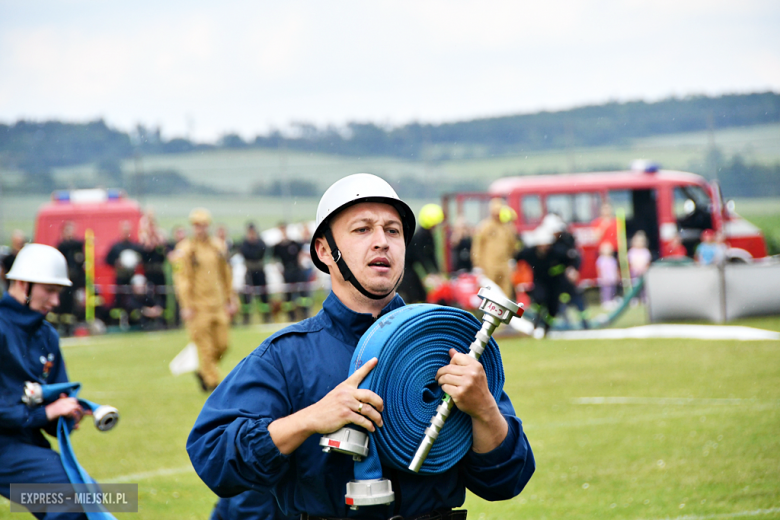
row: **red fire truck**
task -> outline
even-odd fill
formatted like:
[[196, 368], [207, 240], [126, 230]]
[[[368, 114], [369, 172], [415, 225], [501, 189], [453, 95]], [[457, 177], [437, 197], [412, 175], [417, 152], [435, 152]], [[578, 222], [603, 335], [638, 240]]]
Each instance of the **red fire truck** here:
[[120, 238], [120, 224], [125, 220], [131, 224], [133, 240], [137, 240], [139, 224], [142, 214], [139, 204], [134, 200], [126, 198], [125, 193], [120, 190], [87, 189], [87, 190], [58, 191], [53, 193], [51, 201], [41, 207], [38, 213], [35, 228], [34, 242], [56, 247], [60, 241], [63, 225], [67, 222], [75, 223], [75, 236], [82, 240], [89, 229], [94, 237], [94, 282], [96, 293], [100, 294], [109, 306], [113, 301], [114, 295], [110, 288], [115, 282], [114, 267], [106, 264], [105, 259], [109, 250]]
[[[546, 214], [555, 213], [564, 219], [582, 251], [581, 285], [588, 286], [595, 285], [596, 273], [595, 263], [598, 256], [598, 238], [594, 224], [603, 203], [607, 202], [625, 215], [625, 233], [628, 240], [639, 230], [645, 231], [654, 259], [664, 256], [663, 252], [676, 235], [680, 237], [690, 257], [699, 241], [702, 230], [709, 229], [723, 233], [731, 257], [747, 261], [767, 255], [764, 237], [759, 229], [735, 213], [730, 205], [723, 203], [718, 184], [695, 174], [677, 171], [661, 170], [651, 163], [643, 163], [625, 171], [506, 177], [493, 182], [486, 193], [461, 193], [444, 195], [443, 200], [447, 237], [456, 218], [461, 217], [473, 226], [488, 216], [487, 204], [490, 199], [499, 197], [517, 213], [516, 229], [521, 239], [538, 226]], [[447, 261], [451, 265], [448, 250]]]

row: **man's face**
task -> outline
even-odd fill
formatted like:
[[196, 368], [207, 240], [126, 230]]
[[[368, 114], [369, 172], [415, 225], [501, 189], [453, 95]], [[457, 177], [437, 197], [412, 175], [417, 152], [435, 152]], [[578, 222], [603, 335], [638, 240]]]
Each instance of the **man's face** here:
[[204, 223], [193, 223], [193, 231], [196, 237], [201, 240], [207, 238], [209, 233], [209, 225]]
[[29, 308], [46, 315], [59, 305], [59, 296], [63, 287], [58, 285], [48, 284], [42, 284], [34, 283], [30, 295], [30, 301]]
[[[389, 205], [381, 203], [361, 203], [350, 207], [338, 214], [331, 224], [333, 236], [347, 264], [361, 285], [370, 292], [376, 294], [383, 294], [392, 291], [404, 268], [405, 246], [402, 222], [397, 210]], [[333, 277], [333, 282], [351, 286], [350, 282], [344, 281], [339, 273]]]
[[64, 240], [69, 240], [73, 238], [75, 234], [74, 225], [69, 223], [63, 227], [62, 236]]
[[25, 242], [25, 236], [20, 233], [14, 233], [12, 236], [12, 247], [15, 251], [19, 251], [24, 246]]
[[124, 240], [130, 240], [131, 238], [132, 231], [132, 227], [130, 223], [126, 221], [123, 221], [120, 225], [120, 232], [123, 239]]

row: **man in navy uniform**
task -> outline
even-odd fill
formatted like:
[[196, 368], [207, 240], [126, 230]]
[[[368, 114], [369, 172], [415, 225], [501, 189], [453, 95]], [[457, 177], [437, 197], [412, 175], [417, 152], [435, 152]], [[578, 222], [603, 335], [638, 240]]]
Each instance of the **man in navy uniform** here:
[[[71, 286], [66, 259], [56, 248], [40, 244], [28, 244], [19, 253], [7, 277], [10, 283], [9, 291], [0, 300], [0, 495], [10, 497], [10, 483], [66, 484], [69, 480], [59, 456], [51, 448], [42, 431], [56, 436], [56, 424], [59, 417], [67, 417], [78, 423], [85, 413], [75, 398], [62, 396], [50, 404], [29, 406], [21, 402], [26, 381], [35, 382], [42, 385], [68, 382], [68, 378], [59, 345], [59, 338], [53, 327], [45, 320], [45, 316], [59, 305], [59, 295], [62, 288]], [[85, 514], [68, 514], [56, 515], [50, 513], [43, 517], [47, 519], [61, 518], [76, 519], [86, 518]]]
[[347, 378], [352, 354], [361, 337], [377, 318], [405, 304], [395, 291], [404, 271], [404, 252], [416, 226], [413, 212], [384, 180], [370, 174], [357, 174], [343, 178], [328, 189], [319, 204], [311, 249], [314, 265], [331, 276], [333, 289], [317, 315], [273, 334], [239, 364], [207, 400], [188, 439], [187, 448], [196, 472], [216, 494], [227, 497], [252, 489], [274, 494], [284, 515], [299, 515], [303, 519], [346, 518], [386, 519], [397, 514], [408, 520], [421, 518], [449, 520], [465, 518], [465, 512], [451, 510], [464, 504], [466, 488], [488, 500], [504, 500], [518, 495], [532, 475], [535, 466], [532, 452], [509, 399], [504, 392], [497, 403], [489, 391], [483, 366], [469, 355], [458, 353], [437, 374], [442, 389], [450, 395], [458, 408], [472, 417], [473, 444], [469, 453], [455, 466], [441, 474], [419, 475], [383, 468], [383, 473], [391, 479], [396, 498], [393, 504], [363, 508], [357, 513], [349, 511], [344, 496], [347, 482], [353, 479], [353, 461], [349, 456], [324, 454], [319, 444], [320, 434], [333, 432], [350, 423], [372, 431], [383, 426], [383, 401], [375, 392], [357, 387], [378, 361], [373, 358]]

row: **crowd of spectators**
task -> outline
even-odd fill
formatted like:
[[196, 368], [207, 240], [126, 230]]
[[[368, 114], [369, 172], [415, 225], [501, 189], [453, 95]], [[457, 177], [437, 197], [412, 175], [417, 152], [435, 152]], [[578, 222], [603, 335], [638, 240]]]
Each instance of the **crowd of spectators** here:
[[[515, 212], [501, 199], [497, 198], [489, 202], [489, 215], [472, 230], [463, 217], [457, 217], [450, 229], [448, 242], [451, 274], [469, 272], [474, 268], [492, 281], [511, 297], [529, 302], [537, 336], [545, 335], [555, 317], [561, 316], [568, 320], [567, 307], [571, 307], [579, 327], [588, 328], [587, 312], [583, 291], [579, 282], [583, 259], [583, 252], [568, 224], [557, 214], [549, 213], [540, 222], [537, 228], [520, 236], [517, 232]], [[642, 230], [636, 230], [627, 237], [622, 237], [612, 206], [606, 202], [601, 208], [598, 217], [589, 224], [591, 239], [596, 249], [595, 264], [595, 279], [599, 294], [599, 304], [606, 310], [613, 310], [628, 293], [628, 288], [637, 285], [649, 268], [652, 262], [660, 257], [678, 258], [690, 261], [679, 235], [672, 236], [662, 251], [650, 252], [647, 234]], [[722, 234], [707, 229], [703, 231], [693, 259], [699, 265], [716, 265], [725, 262], [726, 250]], [[626, 273], [621, 268], [619, 252], [619, 239], [629, 239], [623, 250]], [[638, 290], [633, 303], [645, 302], [644, 290]]]
[[[169, 236], [158, 224], [153, 211], [147, 211], [137, 224], [137, 233], [131, 221], [121, 221], [118, 237], [102, 260], [113, 269], [113, 285], [96, 287], [95, 316], [99, 323], [124, 329], [158, 330], [182, 326], [180, 311], [172, 276], [177, 260], [177, 245], [188, 236], [187, 228], [176, 225]], [[217, 225], [215, 235], [232, 266], [235, 289], [240, 297], [240, 315], [242, 324], [251, 324], [257, 312], [260, 322], [269, 323], [278, 319], [298, 320], [308, 317], [313, 303], [310, 286], [312, 272], [306, 224], [300, 226], [304, 231], [300, 240], [288, 237], [286, 223], [281, 223], [275, 228], [281, 238], [269, 246], [263, 240], [255, 224], [248, 223], [243, 237], [235, 242], [229, 235], [225, 225]], [[57, 247], [65, 256], [73, 286], [63, 289], [60, 305], [49, 314], [49, 320], [54, 322], [63, 336], [73, 335], [86, 318], [85, 239], [77, 236], [73, 222], [64, 222]], [[0, 290], [6, 287], [5, 273], [10, 271], [15, 256], [28, 240], [22, 232], [13, 231], [11, 243], [0, 264]], [[278, 296], [270, 293], [265, 272], [269, 268], [278, 270], [284, 282]]]
[[[473, 229], [462, 216], [454, 221], [446, 238], [450, 261], [450, 274], [478, 272], [490, 279], [512, 298], [530, 300], [537, 335], [544, 335], [556, 316], [567, 316], [566, 308], [571, 305], [582, 327], [587, 327], [585, 300], [579, 281], [583, 254], [566, 222], [554, 213], [547, 214], [537, 228], [521, 237], [516, 232], [516, 213], [497, 197], [489, 202], [489, 216]], [[153, 211], [147, 211], [140, 220], [134, 235], [132, 222], [121, 222], [117, 241], [111, 247], [103, 261], [114, 269], [114, 285], [97, 296], [96, 316], [108, 326], [154, 330], [181, 326], [180, 311], [172, 281], [172, 272], [177, 260], [177, 245], [188, 236], [186, 228], [177, 224], [169, 235], [158, 225]], [[282, 318], [292, 321], [308, 318], [312, 308], [311, 285], [313, 271], [309, 251], [308, 226], [302, 225], [298, 240], [289, 237], [287, 224], [282, 222], [272, 230], [271, 244], [266, 243], [254, 223], [248, 223], [243, 238], [233, 241], [225, 225], [216, 225], [215, 235], [234, 270], [234, 287], [240, 298], [239, 312], [233, 319], [247, 325], [255, 321], [269, 323]], [[435, 231], [444, 218], [441, 207], [428, 203], [420, 214], [420, 224], [407, 251], [405, 276], [398, 289], [407, 303], [424, 302], [433, 285], [439, 284], [445, 271], [436, 253]], [[604, 203], [598, 216], [591, 224], [597, 246], [596, 273], [601, 305], [608, 310], [618, 305], [625, 281], [618, 257], [618, 225], [611, 206]], [[64, 222], [58, 247], [66, 258], [72, 286], [63, 291], [60, 305], [51, 315], [63, 335], [72, 335], [77, 324], [84, 321], [85, 298], [84, 239], [76, 236], [74, 223]], [[685, 257], [686, 251], [678, 235], [667, 242], [663, 251], [650, 253], [647, 234], [640, 230], [630, 236], [626, 260], [633, 285], [646, 273], [654, 257]], [[702, 234], [693, 259], [701, 265], [717, 265], [724, 262], [726, 249], [722, 234], [707, 229]], [[0, 265], [0, 280], [5, 284], [4, 274], [10, 270], [14, 258], [27, 239], [21, 231], [14, 231], [9, 248]], [[285, 283], [277, 296], [269, 291], [267, 270], [270, 263]], [[645, 300], [642, 292], [637, 295], [637, 301]]]

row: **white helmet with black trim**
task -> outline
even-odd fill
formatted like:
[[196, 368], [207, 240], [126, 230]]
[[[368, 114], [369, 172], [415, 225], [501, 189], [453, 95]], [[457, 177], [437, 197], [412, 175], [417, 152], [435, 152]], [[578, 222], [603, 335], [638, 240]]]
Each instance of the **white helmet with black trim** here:
[[316, 216], [316, 225], [310, 248], [312, 260], [318, 269], [325, 273], [329, 273], [327, 266], [318, 258], [315, 246], [317, 237], [324, 236], [328, 242], [333, 256], [344, 278], [348, 280], [362, 293], [372, 299], [382, 299], [391, 293], [380, 295], [371, 294], [358, 283], [343, 260], [330, 231], [330, 221], [341, 211], [355, 204], [366, 202], [379, 202], [391, 205], [398, 211], [402, 224], [405, 243], [408, 247], [414, 233], [416, 222], [414, 214], [410, 207], [400, 199], [394, 189], [384, 180], [374, 175], [366, 173], [358, 173], [342, 178], [329, 187], [323, 195], [318, 206]]
[[68, 276], [67, 261], [62, 253], [55, 248], [44, 244], [31, 243], [24, 246], [17, 255], [11, 269], [6, 276], [6, 279], [41, 284], [49, 284], [63, 286], [73, 286]]

